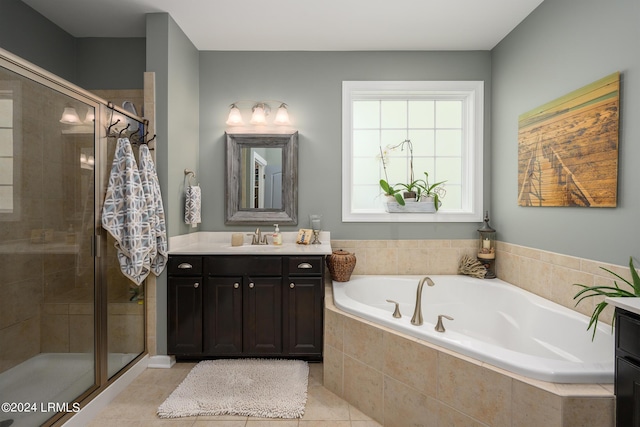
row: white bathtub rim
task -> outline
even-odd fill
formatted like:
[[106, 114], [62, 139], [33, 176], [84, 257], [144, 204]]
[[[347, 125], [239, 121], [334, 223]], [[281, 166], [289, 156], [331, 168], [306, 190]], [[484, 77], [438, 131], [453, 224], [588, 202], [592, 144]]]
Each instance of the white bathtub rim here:
[[[405, 314], [399, 319], [393, 318], [390, 311], [388, 316], [378, 317], [371, 315], [367, 312], [371, 307], [350, 298], [351, 307], [343, 305], [340, 298], [349, 282], [337, 282], [333, 281], [333, 302], [338, 309], [352, 315], [405, 334], [419, 340], [471, 358], [480, 363], [485, 363], [531, 379], [555, 383], [586, 383], [611, 384], [614, 380], [614, 347], [611, 347], [611, 361], [602, 363], [592, 362], [585, 363], [568, 362], [520, 353], [489, 343], [470, 340], [462, 334], [448, 329], [444, 334], [434, 331], [435, 324], [425, 320], [420, 327], [410, 324], [411, 314]], [[525, 293], [526, 297], [550, 310], [560, 311], [564, 314], [582, 319], [584, 315], [573, 311], [569, 313], [564, 311], [564, 307], [498, 279], [491, 279], [513, 287], [513, 291]], [[387, 279], [396, 279], [400, 277], [405, 279], [418, 280], [423, 276], [386, 276], [352, 275], [351, 280], [372, 277]], [[606, 333], [611, 333], [611, 326], [599, 324], [598, 329]], [[520, 365], [511, 361], [517, 358], [521, 360]], [[422, 334], [434, 340], [425, 339]], [[452, 274], [447, 277], [460, 277]]]

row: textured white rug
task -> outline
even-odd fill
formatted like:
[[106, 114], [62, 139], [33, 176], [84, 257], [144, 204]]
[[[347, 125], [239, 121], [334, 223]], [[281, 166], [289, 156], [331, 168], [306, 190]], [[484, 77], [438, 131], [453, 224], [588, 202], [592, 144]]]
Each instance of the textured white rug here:
[[158, 415], [162, 418], [171, 418], [204, 415], [222, 415], [226, 414], [274, 418], [298, 418], [303, 415], [307, 398], [308, 374], [309, 370], [307, 362], [296, 360], [262, 359], [203, 360], [193, 368], [184, 380], [158, 408]]

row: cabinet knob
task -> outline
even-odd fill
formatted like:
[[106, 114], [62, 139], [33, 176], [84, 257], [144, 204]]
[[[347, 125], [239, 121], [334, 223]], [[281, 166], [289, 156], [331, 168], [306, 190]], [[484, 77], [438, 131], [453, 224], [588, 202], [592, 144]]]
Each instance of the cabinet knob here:
[[179, 269], [191, 269], [194, 267], [189, 263], [181, 263], [176, 267]]
[[252, 283], [248, 283], [250, 284], [248, 285], [250, 289], [253, 289], [254, 287], [255, 286], [253, 282], [250, 282]]
[[310, 269], [314, 267], [309, 263], [303, 262], [305, 263], [301, 263], [296, 266], [300, 269]]
[[199, 283], [195, 282], [197, 283], [194, 283], [194, 288], [198, 288], [199, 287]]
[[235, 282], [237, 283], [234, 283], [233, 287], [235, 288], [233, 289], [238, 289], [239, 287], [239, 283]]
[[291, 282], [293, 283], [289, 283], [291, 284], [289, 285], [292, 290], [295, 286], [295, 283]]

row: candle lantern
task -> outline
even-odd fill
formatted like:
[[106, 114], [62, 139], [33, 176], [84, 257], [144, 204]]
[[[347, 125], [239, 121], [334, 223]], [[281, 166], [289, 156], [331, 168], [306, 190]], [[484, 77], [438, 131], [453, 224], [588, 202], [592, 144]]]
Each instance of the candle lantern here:
[[481, 228], [478, 229], [479, 235], [479, 241], [477, 257], [486, 269], [487, 270], [485, 278], [489, 279], [496, 278], [495, 272], [496, 242], [495, 238], [496, 236], [496, 230], [489, 225], [489, 217], [488, 210], [485, 214], [484, 223]]

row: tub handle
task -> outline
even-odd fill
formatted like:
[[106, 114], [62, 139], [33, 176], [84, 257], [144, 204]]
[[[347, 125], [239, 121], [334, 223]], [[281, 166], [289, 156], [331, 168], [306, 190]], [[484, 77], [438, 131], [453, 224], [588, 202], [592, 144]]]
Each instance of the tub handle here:
[[395, 304], [395, 307], [393, 315], [394, 318], [401, 318], [402, 316], [399, 309], [399, 303], [395, 301], [387, 299], [387, 302]]
[[438, 315], [438, 320], [436, 325], [434, 329], [438, 332], [445, 332], [445, 330], [442, 319], [443, 317], [449, 320], [453, 320], [455, 319], [447, 315]]

